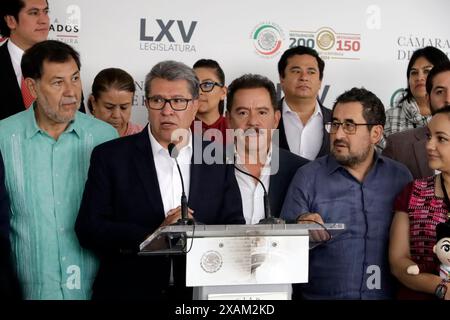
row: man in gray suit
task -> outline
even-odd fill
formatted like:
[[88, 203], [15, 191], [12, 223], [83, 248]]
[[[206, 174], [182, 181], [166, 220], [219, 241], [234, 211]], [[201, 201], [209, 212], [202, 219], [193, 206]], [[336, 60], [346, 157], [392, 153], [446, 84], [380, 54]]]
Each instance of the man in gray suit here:
[[[383, 151], [382, 154], [406, 165], [415, 179], [426, 177], [434, 174], [434, 171], [428, 167], [426, 151], [425, 147], [427, 139], [427, 127], [421, 127], [389, 135], [386, 141], [386, 147]], [[436, 66], [431, 70], [427, 78], [426, 87], [428, 97], [432, 113], [446, 105], [450, 104], [450, 61], [446, 63]]]

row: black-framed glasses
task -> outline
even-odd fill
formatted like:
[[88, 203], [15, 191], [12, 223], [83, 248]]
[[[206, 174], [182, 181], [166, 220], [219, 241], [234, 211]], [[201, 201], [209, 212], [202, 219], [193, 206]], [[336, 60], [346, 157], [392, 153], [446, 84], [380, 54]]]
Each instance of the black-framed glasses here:
[[328, 132], [332, 134], [336, 133], [341, 125], [342, 125], [343, 131], [347, 134], [355, 134], [356, 132], [357, 126], [368, 125], [368, 126], [373, 125], [379, 125], [376, 123], [360, 123], [346, 122], [342, 122], [332, 121], [334, 122], [329, 122], [325, 123], [325, 128]]
[[155, 110], [159, 110], [163, 109], [167, 102], [170, 106], [174, 111], [185, 111], [190, 101], [194, 100], [193, 99], [181, 98], [172, 98], [168, 99], [156, 96], [156, 97], [147, 97], [149, 108]]
[[214, 85], [215, 86], [223, 87], [224, 85], [220, 83], [212, 81], [206, 81], [199, 84], [200, 88], [203, 92], [210, 92], [214, 89]]

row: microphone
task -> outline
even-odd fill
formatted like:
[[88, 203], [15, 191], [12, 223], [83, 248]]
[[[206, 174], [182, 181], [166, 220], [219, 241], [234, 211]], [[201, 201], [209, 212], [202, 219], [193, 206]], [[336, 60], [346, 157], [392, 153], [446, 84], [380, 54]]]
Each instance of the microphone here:
[[176, 224], [182, 225], [186, 225], [193, 224], [193, 220], [188, 218], [188, 207], [187, 198], [185, 193], [184, 182], [180, 167], [177, 158], [179, 154], [179, 151], [174, 143], [171, 143], [168, 145], [168, 149], [170, 157], [174, 159], [176, 163], [178, 171], [180, 176], [182, 188], [181, 203], [181, 219], [178, 220]]
[[274, 217], [273, 216], [271, 212], [270, 203], [267, 191], [263, 183], [260, 179], [253, 175], [241, 169], [234, 164], [235, 169], [242, 173], [247, 175], [259, 182], [263, 189], [264, 195], [263, 197], [264, 201], [264, 212], [265, 218], [261, 219], [258, 224], [285, 224], [285, 221], [282, 219]]

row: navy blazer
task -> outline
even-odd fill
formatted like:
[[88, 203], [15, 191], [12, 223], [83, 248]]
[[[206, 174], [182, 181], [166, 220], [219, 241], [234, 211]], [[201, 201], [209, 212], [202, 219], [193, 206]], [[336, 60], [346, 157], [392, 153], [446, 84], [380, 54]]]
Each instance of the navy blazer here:
[[[1, 68], [0, 77], [0, 120], [4, 119], [19, 112], [24, 111], [25, 109], [20, 86], [17, 81], [16, 75], [12, 63], [11, 58], [6, 44], [9, 40], [0, 46], [0, 64]], [[85, 113], [84, 99], [82, 93], [81, 103], [79, 111]]]
[[[281, 112], [281, 116], [278, 127], [279, 131], [279, 147], [290, 151], [289, 145], [286, 136], [285, 128], [284, 127], [282, 106], [284, 98], [280, 99], [278, 104], [280, 112]], [[321, 147], [318, 154], [316, 158], [329, 154], [330, 150], [330, 143], [329, 134], [326, 130], [324, 125], [323, 128], [323, 137]], [[328, 122], [331, 122], [332, 118], [332, 111], [324, 106], [318, 101], [323, 116], [323, 120], [324, 124]]]
[[14, 69], [12, 64], [11, 59], [7, 46], [7, 41], [4, 44], [0, 46], [0, 64], [1, 68], [0, 77], [0, 120], [4, 119], [21, 111], [26, 110], [23, 102], [21, 90], [18, 84]]
[[298, 168], [299, 168], [310, 161], [286, 150], [274, 147], [273, 145], [272, 154], [272, 164], [277, 151], [278, 153], [278, 163], [279, 161], [278, 171], [270, 176], [270, 180], [268, 193], [272, 215], [275, 217], [280, 217], [281, 209], [291, 181], [295, 174]]
[[[165, 218], [163, 205], [147, 127], [141, 133], [113, 140], [97, 146], [92, 153], [88, 177], [75, 229], [81, 245], [94, 251], [100, 257], [100, 267], [94, 283], [93, 299], [161, 299], [172, 298], [167, 294], [170, 271], [170, 261], [169, 257], [137, 256], [138, 245], [158, 228]], [[194, 211], [194, 220], [206, 224], [244, 224], [240, 194], [233, 167], [225, 164], [210, 164], [191, 164], [190, 188], [188, 204]], [[184, 257], [174, 258], [174, 274], [176, 287], [180, 288], [179, 292], [184, 290]]]

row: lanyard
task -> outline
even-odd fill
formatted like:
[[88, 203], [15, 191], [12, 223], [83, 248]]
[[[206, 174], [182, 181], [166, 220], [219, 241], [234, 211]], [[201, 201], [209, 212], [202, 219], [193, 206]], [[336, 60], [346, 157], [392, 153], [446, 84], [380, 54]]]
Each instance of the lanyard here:
[[[444, 201], [447, 207], [448, 212], [450, 209], [450, 202], [445, 185], [444, 180], [442, 174], [440, 174], [441, 189], [442, 189], [444, 196]], [[450, 212], [446, 214], [449, 215], [450, 215]]]

